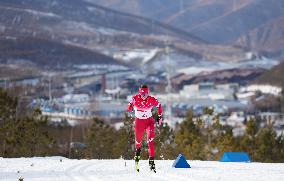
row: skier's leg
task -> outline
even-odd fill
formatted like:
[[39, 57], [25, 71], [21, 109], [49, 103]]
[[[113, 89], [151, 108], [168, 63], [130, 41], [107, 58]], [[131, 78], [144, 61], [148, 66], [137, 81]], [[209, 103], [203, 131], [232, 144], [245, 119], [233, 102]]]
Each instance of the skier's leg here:
[[145, 122], [144, 120], [140, 120], [136, 118], [135, 121], [135, 125], [134, 129], [135, 135], [135, 148], [136, 150], [141, 149], [141, 147], [142, 139], [145, 127]]
[[154, 120], [152, 117], [148, 119], [147, 122], [147, 129], [146, 127], [147, 136], [148, 150], [149, 158], [153, 158], [154, 160], [154, 141], [155, 133], [154, 124]]
[[147, 120], [147, 140], [148, 146], [149, 162], [150, 170], [154, 171], [156, 173], [155, 165], [154, 160], [154, 141], [155, 133], [154, 124], [155, 122], [153, 118], [152, 117]]
[[145, 121], [144, 120], [140, 120], [136, 118], [135, 121], [134, 131], [135, 135], [135, 150], [136, 148], [135, 153], [134, 159], [135, 161], [136, 171], [139, 172], [138, 163], [140, 159], [141, 146], [143, 134], [144, 134], [145, 125]]

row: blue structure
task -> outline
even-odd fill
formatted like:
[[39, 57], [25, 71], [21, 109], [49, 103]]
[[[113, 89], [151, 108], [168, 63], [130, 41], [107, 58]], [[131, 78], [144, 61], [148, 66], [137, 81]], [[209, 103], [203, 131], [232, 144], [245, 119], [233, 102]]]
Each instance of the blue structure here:
[[182, 154], [179, 154], [172, 166], [172, 167], [177, 168], [191, 168], [191, 167], [187, 162], [185, 158]]
[[247, 153], [245, 152], [224, 152], [224, 153], [220, 160], [218, 161], [223, 162], [250, 162], [250, 159]]

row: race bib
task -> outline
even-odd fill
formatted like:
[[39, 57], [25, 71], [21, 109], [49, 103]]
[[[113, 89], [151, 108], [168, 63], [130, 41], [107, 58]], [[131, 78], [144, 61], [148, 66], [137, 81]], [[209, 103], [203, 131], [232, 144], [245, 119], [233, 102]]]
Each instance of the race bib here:
[[135, 112], [135, 117], [139, 119], [148, 119], [146, 118], [152, 117], [152, 113], [150, 109], [148, 110], [144, 110], [136, 108], [134, 108]]

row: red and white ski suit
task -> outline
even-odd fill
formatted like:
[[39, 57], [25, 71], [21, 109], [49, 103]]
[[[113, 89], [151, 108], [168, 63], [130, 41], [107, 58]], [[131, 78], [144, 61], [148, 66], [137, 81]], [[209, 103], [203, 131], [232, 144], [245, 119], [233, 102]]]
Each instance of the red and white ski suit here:
[[141, 148], [142, 139], [145, 129], [147, 134], [148, 151], [149, 157], [154, 157], [154, 138], [155, 134], [154, 129], [155, 120], [152, 116], [152, 109], [154, 106], [157, 107], [159, 117], [160, 116], [162, 115], [162, 107], [155, 97], [151, 96], [149, 96], [144, 100], [142, 99], [140, 94], [139, 93], [135, 95], [134, 95], [131, 100], [128, 104], [126, 112], [127, 111], [132, 111], [133, 108], [135, 112], [134, 132], [135, 134], [135, 148], [137, 149]]

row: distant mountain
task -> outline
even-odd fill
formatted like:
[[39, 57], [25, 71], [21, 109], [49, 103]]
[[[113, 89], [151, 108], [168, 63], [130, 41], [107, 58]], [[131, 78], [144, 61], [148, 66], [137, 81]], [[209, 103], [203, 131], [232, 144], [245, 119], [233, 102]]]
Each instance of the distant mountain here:
[[[177, 65], [182, 66], [189, 65], [181, 63], [189, 59], [217, 61], [239, 61], [247, 59], [246, 52], [244, 49], [228, 45], [211, 45], [197, 38], [186, 32], [154, 20], [119, 12], [82, 0], [57, 0], [49, 1], [27, 0], [2, 0], [0, 3], [0, 36], [7, 39], [23, 37], [31, 37], [32, 41], [43, 40], [43, 39], [69, 47], [69, 45], [86, 50], [93, 51], [97, 54], [98, 52], [109, 57], [125, 57], [128, 51], [134, 50], [134, 52], [152, 52], [153, 49], [159, 49], [157, 56], [153, 56], [154, 60], [149, 60], [149, 62], [160, 61], [155, 64], [165, 64], [165, 47], [167, 43], [170, 48], [170, 53], [177, 54], [181, 54], [184, 56], [173, 56], [180, 58], [176, 61]], [[141, 59], [135, 57], [132, 59], [124, 61], [128, 65], [139, 67], [144, 63]], [[129, 55], [133, 58], [133, 53]]]
[[239, 46], [246, 47], [249, 49], [252, 49], [261, 54], [268, 56], [278, 56], [283, 57], [284, 55], [284, 16], [282, 17], [273, 19], [273, 20], [258, 27], [244, 34], [239, 38], [238, 39], [235, 44]]
[[[188, 32], [206, 41], [213, 43], [219, 43], [236, 44], [250, 50], [262, 53], [268, 52], [271, 55], [275, 55], [279, 56], [279, 52], [284, 49], [284, 34], [282, 33], [284, 30], [283, 24], [284, 12], [284, 0], [199, 0], [121, 0], [84, 0], [98, 4], [124, 12], [125, 12], [155, 19], [173, 26], [180, 29]], [[270, 43], [274, 41], [274, 45]]]
[[[202, 42], [202, 40], [194, 36], [189, 33], [160, 22], [142, 17], [119, 12], [108, 8], [86, 2], [83, 0], [56, 0], [48, 1], [26, 0], [1, 0], [0, 4], [1, 16], [1, 22], [8, 22], [12, 25], [19, 25], [26, 26], [21, 20], [20, 15], [28, 16], [32, 15], [39, 15], [37, 20], [41, 19], [45, 20], [45, 23], [50, 23], [50, 26], [63, 21], [83, 22], [97, 28], [108, 28], [116, 30], [136, 33], [144, 35], [149, 34], [160, 34], [169, 35], [196, 42]], [[33, 18], [31, 21], [35, 21]]]
[[82, 64], [121, 64], [112, 58], [90, 50], [70, 45], [67, 45], [54, 41], [43, 39], [27, 37], [21, 37], [23, 38], [0, 39], [0, 63], [5, 64], [12, 63], [18, 61], [24, 61], [29, 62], [38, 67], [43, 68], [50, 68], [63, 70], [66, 69], [71, 68], [75, 65]]
[[270, 70], [267, 71], [262, 74], [256, 81], [256, 83], [267, 84], [278, 86], [282, 86], [280, 87], [284, 88], [284, 61], [283, 59], [282, 63], [276, 66]]
[[[141, 46], [139, 42], [143, 40], [143, 36], [154, 33], [161, 35], [166, 34], [188, 40], [197, 43], [202, 41], [185, 32], [151, 20], [118, 12], [82, 1], [74, 0], [58, 0], [48, 1], [26, 0], [2, 0], [0, 4], [0, 63], [9, 63], [21, 60], [29, 61], [40, 67], [60, 68], [67, 68], [75, 64], [94, 64], [98, 63], [111, 64], [122, 64], [112, 57], [112, 49], [127, 47], [135, 48], [137, 46]], [[152, 41], [145, 41], [146, 46]]]

